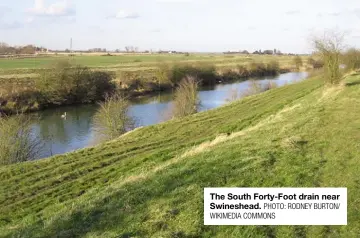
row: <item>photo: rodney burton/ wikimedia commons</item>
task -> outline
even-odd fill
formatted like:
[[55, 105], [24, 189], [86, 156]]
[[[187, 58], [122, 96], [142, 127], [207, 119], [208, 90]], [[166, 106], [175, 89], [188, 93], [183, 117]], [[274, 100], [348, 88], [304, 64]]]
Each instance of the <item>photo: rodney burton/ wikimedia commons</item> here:
[[1, 0], [0, 7], [0, 237], [35, 237], [168, 238], [233, 237], [256, 238], [293, 237], [360, 238], [360, 26], [360, 3], [355, 0], [254, 1], [248, 0], [104, 0]]

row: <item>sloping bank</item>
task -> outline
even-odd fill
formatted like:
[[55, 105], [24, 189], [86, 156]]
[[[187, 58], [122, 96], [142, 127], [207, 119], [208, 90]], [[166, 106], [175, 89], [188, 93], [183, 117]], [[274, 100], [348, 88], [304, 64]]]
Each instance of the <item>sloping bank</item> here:
[[[321, 79], [317, 78], [271, 90], [261, 94], [249, 97], [222, 107], [188, 117], [138, 129], [106, 144], [43, 160], [0, 167], [0, 237], [74, 237], [78, 236], [95, 237], [356, 237], [360, 234], [359, 163], [360, 148], [358, 144], [360, 123], [360, 76], [353, 76], [347, 79], [353, 82], [349, 85], [330, 88], [324, 87]], [[348, 226], [203, 226], [203, 187], [238, 187], [348, 187]]]

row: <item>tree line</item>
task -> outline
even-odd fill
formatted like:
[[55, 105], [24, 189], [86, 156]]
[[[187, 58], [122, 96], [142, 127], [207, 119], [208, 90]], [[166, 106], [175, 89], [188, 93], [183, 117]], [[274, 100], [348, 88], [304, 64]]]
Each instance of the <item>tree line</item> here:
[[0, 42], [0, 55], [5, 55], [12, 54], [10, 55], [19, 54], [35, 54], [36, 52], [47, 51], [47, 49], [43, 47], [38, 47], [34, 45], [18, 46], [11, 46], [6, 43], [2, 42]]

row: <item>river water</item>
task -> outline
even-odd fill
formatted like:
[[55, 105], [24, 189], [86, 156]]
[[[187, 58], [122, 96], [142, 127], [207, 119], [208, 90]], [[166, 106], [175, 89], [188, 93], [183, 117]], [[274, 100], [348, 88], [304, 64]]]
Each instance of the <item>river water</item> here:
[[[97, 105], [77, 105], [46, 110], [36, 113], [38, 119], [33, 122], [33, 134], [41, 139], [43, 146], [39, 158], [43, 158], [58, 154], [61, 154], [96, 144], [96, 137], [92, 123], [92, 119], [97, 109]], [[171, 92], [161, 93], [156, 95], [148, 96], [132, 100], [129, 112], [131, 116], [135, 117], [137, 122], [137, 126], [143, 126], [152, 125], [164, 121], [166, 117], [166, 113], [171, 106], [173, 95]], [[228, 99], [231, 97], [231, 93], [235, 90], [241, 95], [249, 86], [249, 81], [237, 81], [226, 84], [221, 84], [211, 87], [204, 87], [199, 90], [199, 96], [201, 103], [201, 111], [212, 109], [228, 103]], [[263, 84], [273, 81], [279, 86], [289, 83], [299, 81], [307, 77], [307, 72], [292, 72], [273, 77], [266, 77], [257, 80]], [[67, 114], [66, 120], [61, 118], [65, 111]]]

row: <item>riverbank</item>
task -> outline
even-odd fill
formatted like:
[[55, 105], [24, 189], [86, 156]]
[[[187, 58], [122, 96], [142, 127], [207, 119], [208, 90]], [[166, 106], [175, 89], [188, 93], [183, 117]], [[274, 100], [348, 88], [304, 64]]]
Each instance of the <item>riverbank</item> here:
[[106, 93], [110, 93], [114, 91], [119, 91], [131, 98], [152, 94], [156, 92], [166, 91], [174, 89], [179, 81], [186, 75], [196, 76], [200, 81], [200, 85], [215, 85], [219, 83], [229, 82], [242, 79], [245, 80], [251, 77], [272, 76], [282, 73], [291, 71], [291, 68], [287, 68], [281, 67], [277, 61], [271, 61], [267, 63], [252, 63], [247, 66], [237, 65], [236, 67], [224, 69], [217, 69], [214, 65], [208, 64], [199, 64], [163, 65], [153, 74], [148, 75], [132, 73], [122, 74], [120, 78], [115, 78], [116, 75], [110, 72], [89, 69], [85, 67], [76, 68], [66, 71], [63, 69], [43, 73], [42, 76], [32, 81], [28, 79], [25, 84], [21, 84], [14, 82], [3, 84], [2, 91], [0, 95], [0, 113], [9, 115], [20, 112], [32, 112], [67, 105], [71, 105], [91, 103], [95, 103], [102, 99]]
[[[98, 109], [98, 105], [88, 105], [79, 105], [67, 106], [40, 111], [34, 114], [33, 127], [32, 127], [34, 137], [39, 139], [42, 143], [41, 153], [38, 159], [49, 157], [53, 155], [66, 153], [78, 149], [94, 145], [99, 143], [97, 133], [92, 122], [93, 117]], [[147, 126], [157, 124], [169, 119], [168, 115], [172, 107], [174, 97], [173, 92], [160, 92], [145, 96], [133, 98], [129, 100], [130, 105], [128, 115], [136, 121], [136, 126]], [[219, 107], [239, 98], [246, 95], [252, 85], [251, 81], [238, 80], [236, 81], [209, 86], [200, 87], [198, 93], [200, 104], [199, 111], [204, 111]], [[265, 88], [270, 85], [274, 87], [279, 87], [304, 80], [308, 74], [306, 73], [287, 73], [272, 77], [263, 77], [257, 78], [256, 83], [263, 86]], [[66, 121], [60, 117], [66, 112], [67, 114]]]
[[[264, 237], [268, 236], [289, 237], [301, 235], [308, 237], [322, 237], [334, 234], [340, 237], [350, 237], [360, 233], [360, 211], [358, 180], [360, 168], [357, 156], [360, 152], [358, 144], [360, 113], [356, 108], [360, 108], [360, 75], [353, 75], [346, 78], [346, 83], [340, 86], [326, 87], [322, 77], [307, 79], [302, 82], [275, 89], [237, 101], [225, 106], [181, 119], [141, 128], [118, 139], [98, 146], [38, 161], [0, 167], [0, 195], [0, 236], [43, 237], [62, 236], [117, 237], [121, 236], [158, 237], [180, 236], [185, 237], [215, 237], [242, 236]], [[203, 187], [348, 187], [348, 224], [346, 228], [339, 226], [278, 226], [266, 228], [259, 226], [245, 226], [240, 228], [235, 226], [212, 227], [203, 225]]]

